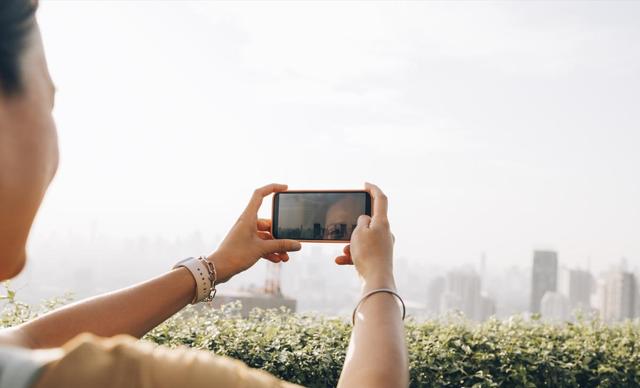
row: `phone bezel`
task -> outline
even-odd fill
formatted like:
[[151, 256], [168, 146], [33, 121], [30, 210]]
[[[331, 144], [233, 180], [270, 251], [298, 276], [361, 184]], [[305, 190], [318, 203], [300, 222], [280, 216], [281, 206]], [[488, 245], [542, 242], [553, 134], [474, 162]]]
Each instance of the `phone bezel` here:
[[[278, 221], [278, 213], [279, 201], [278, 196], [281, 194], [285, 194], [289, 193], [300, 194], [327, 193], [365, 193], [365, 214], [372, 217], [372, 197], [369, 191], [363, 190], [286, 190], [288, 191], [277, 192], [273, 194], [272, 204], [271, 233], [274, 239], [278, 239], [275, 232]], [[351, 240], [336, 240], [318, 239], [314, 240], [300, 239], [293, 239], [300, 242], [323, 243], [347, 243]]]

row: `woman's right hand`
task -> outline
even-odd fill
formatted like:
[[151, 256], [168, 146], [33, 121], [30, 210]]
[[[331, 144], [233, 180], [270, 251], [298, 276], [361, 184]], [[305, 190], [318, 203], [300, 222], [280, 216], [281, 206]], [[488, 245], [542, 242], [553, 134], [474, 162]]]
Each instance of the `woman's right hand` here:
[[387, 197], [378, 187], [367, 182], [364, 187], [371, 194], [373, 203], [373, 216], [361, 215], [358, 219], [357, 226], [352, 234], [350, 244], [344, 248], [344, 255], [338, 256], [335, 260], [337, 264], [342, 265], [353, 264], [362, 280], [366, 289], [381, 288], [395, 288], [395, 283], [393, 277], [393, 253], [394, 237], [390, 230], [389, 222], [387, 218]]
[[[409, 387], [408, 358], [404, 327], [398, 307], [396, 297], [387, 293], [377, 293], [358, 303], [354, 315], [354, 325], [344, 365], [337, 388], [366, 387]], [[384, 288], [395, 290], [392, 266], [394, 238], [390, 230], [387, 214], [387, 198], [377, 186], [366, 183], [365, 188], [370, 192], [373, 202], [373, 217], [360, 216], [356, 227], [352, 234], [351, 243], [345, 247], [344, 254], [336, 258], [337, 264], [354, 264], [359, 275], [363, 279], [362, 291], [363, 299], [369, 291]]]

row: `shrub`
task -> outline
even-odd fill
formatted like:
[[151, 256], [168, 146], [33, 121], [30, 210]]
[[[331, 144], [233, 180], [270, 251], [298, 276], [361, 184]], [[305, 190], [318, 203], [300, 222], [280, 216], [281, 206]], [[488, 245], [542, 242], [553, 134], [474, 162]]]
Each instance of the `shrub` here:
[[0, 312], [0, 328], [4, 328], [14, 326], [25, 322], [65, 304], [69, 303], [73, 298], [72, 294], [66, 294], [65, 296], [53, 298], [46, 300], [39, 306], [35, 307], [19, 300], [16, 296], [16, 291], [10, 287], [10, 282], [6, 281], [1, 284], [5, 291], [4, 295], [0, 295], [0, 302], [4, 303]]
[[[640, 325], [637, 321], [608, 326], [597, 320], [552, 325], [538, 320], [529, 321], [516, 317], [503, 321], [491, 320], [476, 326], [459, 319], [421, 322], [407, 321], [406, 328], [412, 387], [450, 386], [481, 387], [511, 386], [526, 387], [623, 387], [640, 386], [640, 345]], [[306, 314], [288, 314], [283, 311], [265, 311], [255, 310], [249, 318], [240, 318], [238, 305], [231, 304], [217, 311], [189, 307], [146, 335], [145, 339], [171, 347], [183, 345], [208, 350], [242, 360], [250, 366], [266, 370], [286, 380], [310, 387], [335, 386], [343, 363], [351, 328], [345, 319]], [[14, 294], [2, 309], [2, 326], [11, 326], [37, 315], [29, 306], [16, 301]]]

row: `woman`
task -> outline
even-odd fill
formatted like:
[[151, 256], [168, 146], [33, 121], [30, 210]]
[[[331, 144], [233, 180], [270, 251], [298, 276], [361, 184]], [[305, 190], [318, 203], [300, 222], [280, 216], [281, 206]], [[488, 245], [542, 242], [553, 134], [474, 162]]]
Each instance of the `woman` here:
[[[19, 326], [0, 331], [0, 387], [175, 387], [277, 387], [292, 386], [262, 371], [251, 369], [238, 361], [191, 349], [170, 349], [136, 340], [190, 303], [208, 299], [218, 284], [249, 268], [262, 258], [277, 262], [288, 261], [287, 252], [301, 250], [300, 242], [290, 240], [273, 240], [270, 234], [270, 221], [256, 218], [264, 196], [287, 189], [285, 185], [271, 184], [255, 191], [246, 209], [215, 252], [207, 257], [188, 259], [159, 276], [128, 288], [92, 298], [64, 307]], [[8, 279], [20, 273], [26, 260], [25, 244], [35, 215], [57, 167], [58, 151], [55, 125], [51, 114], [55, 91], [48, 72], [39, 31], [34, 16], [36, 5], [28, 0], [1, 0], [0, 5], [0, 279]], [[374, 217], [361, 216], [343, 255], [336, 258], [337, 265], [354, 264], [362, 283], [363, 300], [359, 303], [346, 359], [339, 383], [339, 387], [395, 387], [408, 385], [407, 355], [401, 316], [398, 308], [392, 271], [393, 238], [387, 219], [387, 199], [377, 186], [366, 185], [374, 199]]]

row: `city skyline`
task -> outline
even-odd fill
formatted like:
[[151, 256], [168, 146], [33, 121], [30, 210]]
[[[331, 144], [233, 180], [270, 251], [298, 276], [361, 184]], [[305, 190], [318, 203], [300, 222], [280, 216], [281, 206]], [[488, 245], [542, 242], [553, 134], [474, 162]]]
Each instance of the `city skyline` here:
[[[61, 245], [58, 238], [52, 239], [39, 251], [34, 252], [36, 263], [29, 262], [24, 273], [12, 281], [11, 287], [17, 290], [19, 299], [34, 303], [71, 292], [78, 299], [121, 288], [163, 272], [173, 264], [174, 257], [182, 257], [193, 251], [206, 251], [214, 242], [197, 233], [185, 238], [167, 240], [160, 238], [138, 238], [119, 245], [97, 233], [91, 240], [71, 236]], [[486, 254], [464, 266], [446, 265], [438, 267], [401, 257], [395, 260], [396, 282], [409, 307], [410, 314], [419, 320], [444, 316], [457, 310], [473, 321], [481, 321], [493, 315], [501, 319], [516, 315], [529, 316], [534, 251], [529, 251], [528, 265], [504, 269], [496, 268]], [[543, 319], [571, 319], [574, 310], [580, 310], [588, 317], [593, 311], [609, 323], [640, 314], [640, 297], [633, 295], [631, 303], [616, 295], [635, 293], [636, 277], [640, 275], [640, 269], [621, 262], [605, 271], [593, 272], [569, 267], [560, 259], [557, 263], [557, 286], [552, 299], [542, 314]], [[340, 251], [341, 244], [308, 244], [306, 249], [293, 255], [290, 261], [280, 266], [282, 294], [295, 302], [299, 312], [314, 311], [331, 315], [348, 315], [359, 292], [358, 278], [353, 267], [336, 266], [332, 259]], [[260, 261], [257, 265], [219, 288], [220, 295], [230, 296], [250, 290], [260, 290], [266, 285], [268, 262]], [[67, 258], [71, 255], [81, 255], [85, 260], [69, 269]], [[632, 286], [622, 286], [615, 282], [616, 276], [632, 276]], [[450, 279], [458, 279], [454, 285]]]

